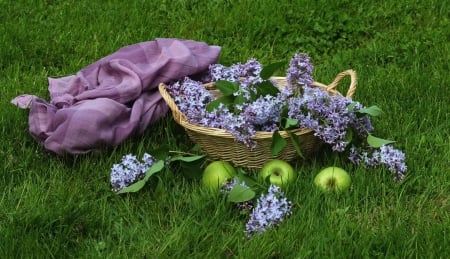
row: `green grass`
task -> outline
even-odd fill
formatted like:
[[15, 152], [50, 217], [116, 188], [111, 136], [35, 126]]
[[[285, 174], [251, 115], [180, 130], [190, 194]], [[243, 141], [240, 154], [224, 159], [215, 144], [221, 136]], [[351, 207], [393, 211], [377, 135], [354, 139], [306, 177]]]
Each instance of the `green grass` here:
[[[0, 118], [1, 160], [0, 187], [0, 258], [220, 258], [230, 257], [245, 258], [447, 258], [450, 253], [450, 192], [449, 81], [450, 37], [449, 6], [447, 1], [307, 1], [241, 1], [225, 0], [197, 1], [193, 0], [153, 1], [0, 1], [0, 84], [2, 88]], [[160, 145], [162, 139], [175, 150], [186, 150], [191, 144], [169, 116], [147, 129], [143, 136], [135, 136], [116, 148], [97, 155], [59, 157], [48, 153], [30, 137], [27, 122], [28, 111], [19, 109], [8, 102], [21, 93], [30, 93], [48, 99], [47, 77], [59, 77], [75, 73], [82, 68], [125, 45], [150, 40], [157, 37], [187, 38], [222, 46], [221, 63], [229, 64], [255, 57], [265, 63], [277, 60], [288, 60], [295, 52], [305, 52], [311, 55], [315, 68], [315, 80], [325, 83], [331, 82], [337, 73], [353, 67], [358, 73], [359, 81], [355, 99], [367, 105], [377, 104], [386, 112], [373, 121], [377, 136], [397, 140], [395, 147], [406, 152], [409, 171], [405, 181], [395, 183], [386, 168], [369, 170], [351, 165], [345, 158], [324, 153], [309, 161], [296, 164], [299, 174], [295, 187], [287, 190], [287, 195], [294, 203], [294, 214], [277, 228], [249, 239], [244, 238], [245, 217], [239, 215], [218, 195], [212, 195], [202, 188], [198, 180], [199, 171], [184, 174], [176, 167], [159, 174], [163, 183], [157, 188], [157, 179], [139, 193], [119, 196], [110, 191], [109, 170], [126, 153], [141, 154]], [[312, 188], [312, 179], [319, 169], [333, 164], [341, 166], [351, 173], [353, 184], [350, 191], [342, 195], [322, 195]], [[345, 91], [348, 81], [344, 81], [340, 90]]]

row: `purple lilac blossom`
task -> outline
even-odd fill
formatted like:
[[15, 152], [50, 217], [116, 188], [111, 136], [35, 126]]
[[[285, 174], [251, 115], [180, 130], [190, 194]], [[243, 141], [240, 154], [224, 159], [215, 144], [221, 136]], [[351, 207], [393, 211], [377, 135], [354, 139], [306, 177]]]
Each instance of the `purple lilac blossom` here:
[[301, 91], [303, 95], [296, 95], [288, 100], [288, 118], [298, 119], [300, 127], [312, 129], [315, 133], [314, 134], [325, 142], [331, 145], [333, 150], [340, 152], [344, 151], [347, 146], [346, 137], [349, 126], [358, 126], [357, 130], [359, 132], [364, 133], [360, 126], [368, 123], [366, 119], [356, 121], [355, 114], [347, 109], [348, 105], [351, 103], [351, 99], [336, 95], [332, 96], [321, 88], [312, 88], [313, 80], [312, 75], [313, 67], [307, 54], [296, 54], [291, 60], [287, 73], [287, 87], [293, 94], [297, 90]]
[[114, 164], [112, 168], [111, 167], [110, 181], [114, 191], [117, 192], [136, 182], [144, 177], [145, 173], [157, 160], [150, 155], [146, 153], [142, 157], [142, 162], [138, 161], [135, 155], [129, 154], [123, 156], [120, 164]]
[[245, 101], [249, 101], [251, 92], [255, 92], [257, 90], [253, 86], [264, 81], [262, 79], [260, 76], [260, 72], [262, 71], [262, 64], [254, 58], [249, 60], [244, 64], [235, 64], [229, 67], [226, 67], [220, 64], [216, 64], [210, 65], [210, 73], [212, 81], [216, 81], [223, 80], [233, 82], [238, 82], [240, 87], [239, 91], [234, 93], [235, 96], [242, 95], [245, 99]]
[[251, 85], [255, 85], [259, 83], [263, 82], [263, 80], [260, 76], [263, 67], [261, 63], [255, 59], [253, 58], [254, 59], [250, 59], [242, 66], [242, 70], [240, 76], [241, 78], [240, 83], [241, 87], [246, 87]]
[[310, 88], [313, 83], [313, 79], [312, 75], [313, 71], [313, 66], [308, 55], [303, 53], [299, 53], [294, 55], [294, 56], [290, 61], [289, 67], [287, 70], [287, 74], [286, 78], [287, 82], [287, 87], [293, 94], [297, 90], [302, 91], [306, 88]]
[[299, 121], [299, 126], [303, 128], [308, 128], [314, 130], [314, 135], [318, 137], [326, 143], [331, 145], [333, 150], [340, 152], [344, 151], [347, 145], [346, 138], [347, 131], [353, 119], [352, 114], [347, 108], [351, 102], [350, 98], [346, 98], [339, 95], [330, 95], [326, 92], [318, 88], [311, 88], [301, 97], [293, 97], [289, 99], [288, 108], [288, 117], [296, 119]]
[[394, 179], [399, 180], [403, 179], [407, 170], [407, 166], [405, 162], [406, 157], [404, 153], [400, 150], [396, 149], [389, 145], [384, 145], [377, 149], [364, 149], [353, 146], [350, 149], [349, 159], [352, 163], [357, 164], [362, 164], [365, 168], [373, 167], [377, 167], [380, 165], [385, 165], [390, 172], [394, 174]]
[[232, 66], [228, 67], [225, 66], [220, 64], [211, 64], [209, 68], [210, 73], [212, 81], [226, 80], [227, 81], [234, 82], [238, 81], [240, 74], [241, 66], [240, 64], [236, 64]]
[[404, 161], [405, 161], [405, 155], [402, 151], [395, 149], [391, 146], [387, 145], [383, 145], [385, 146], [380, 147], [380, 160], [382, 164], [386, 165], [391, 172], [395, 174], [395, 178], [398, 179], [403, 179], [405, 174], [407, 170], [407, 167]]
[[244, 64], [238, 63], [227, 67], [220, 64], [214, 64], [210, 65], [209, 70], [211, 77], [212, 81], [227, 80], [225, 81], [236, 82], [241, 80], [241, 79], [245, 81], [247, 85], [252, 83], [261, 82], [260, 73], [262, 70], [262, 64], [254, 58], [249, 60]]
[[351, 115], [351, 120], [350, 125], [355, 129], [359, 136], [363, 137], [361, 138], [366, 138], [372, 131], [373, 133], [374, 128], [371, 123], [370, 117], [367, 114], [361, 117], [357, 117], [356, 112], [357, 114], [357, 111], [365, 108], [361, 103], [354, 101], [354, 105], [349, 114], [350, 117]]
[[252, 149], [256, 147], [256, 142], [254, 139], [256, 132], [254, 125], [252, 124], [245, 118], [245, 114], [239, 114], [239, 115], [231, 117], [227, 124], [224, 127], [224, 129], [229, 131], [236, 139], [236, 141], [241, 142], [247, 146], [248, 147]]
[[258, 199], [256, 207], [252, 211], [250, 218], [246, 225], [246, 229], [245, 232], [247, 237], [250, 237], [257, 233], [261, 233], [266, 231], [269, 228], [273, 226], [278, 226], [283, 220], [287, 216], [291, 215], [292, 203], [286, 198], [284, 194], [278, 186], [271, 185], [268, 190], [267, 194], [262, 196]]
[[[299, 120], [299, 127], [313, 130], [315, 135], [331, 146], [334, 151], [342, 152], [346, 150], [348, 145], [347, 132], [351, 130], [357, 133], [360, 138], [366, 138], [374, 129], [368, 115], [361, 115], [356, 112], [364, 108], [361, 104], [338, 94], [330, 95], [327, 91], [312, 86], [313, 81], [312, 76], [313, 67], [308, 56], [304, 54], [297, 54], [291, 59], [287, 74], [288, 86], [275, 97], [269, 96], [260, 97], [256, 100], [250, 100], [250, 91], [256, 91], [255, 86], [262, 81], [259, 75], [263, 66], [255, 59], [250, 59], [244, 64], [238, 64], [228, 67], [218, 64], [210, 65], [210, 73], [213, 81], [224, 80], [238, 82], [240, 87], [234, 95], [242, 95], [245, 99], [243, 104], [235, 105], [234, 111], [230, 111], [228, 107], [221, 105], [210, 113], [205, 110], [206, 106], [214, 97], [198, 82], [193, 81], [187, 78], [182, 82], [175, 83], [169, 90], [179, 108], [187, 116], [189, 123], [196, 123], [204, 126], [223, 129], [228, 131], [240, 142], [251, 148], [257, 146], [254, 138], [256, 131], [265, 131], [272, 132], [279, 129], [279, 124], [282, 108], [287, 102], [288, 108], [288, 117]], [[371, 152], [359, 150], [357, 153], [353, 147], [350, 155], [355, 163], [363, 161], [367, 165], [375, 166], [381, 163], [388, 165], [389, 169], [401, 178], [406, 170], [403, 153], [385, 148], [381, 151], [375, 151]], [[295, 89], [301, 89], [302, 95], [295, 94]], [[387, 154], [392, 155], [398, 159], [391, 160]]]
[[221, 104], [217, 108], [210, 112], [206, 112], [203, 118], [198, 123], [204, 126], [209, 127], [223, 129], [229, 131], [235, 138], [235, 140], [244, 144], [250, 148], [253, 148], [257, 145], [254, 139], [256, 132], [255, 127], [246, 116], [248, 116], [244, 113], [240, 114], [235, 114], [228, 109], [225, 105]]
[[211, 94], [205, 89], [201, 83], [187, 78], [184, 81], [175, 83], [167, 89], [174, 98], [174, 100], [181, 112], [186, 116], [189, 123], [199, 124], [208, 127], [223, 129], [229, 131], [236, 139], [236, 141], [241, 142], [250, 148], [254, 148], [256, 145], [254, 138], [256, 132], [255, 127], [251, 122], [249, 115], [244, 113], [236, 114], [229, 110], [228, 107], [222, 104], [211, 112], [206, 111], [206, 106], [212, 99]]
[[228, 131], [239, 141], [250, 147], [254, 147], [257, 143], [253, 140], [255, 133], [254, 126], [246, 119], [244, 114], [235, 114], [231, 111], [225, 105], [221, 104], [217, 108], [210, 112], [206, 111], [206, 106], [213, 98], [209, 92], [205, 89], [201, 83], [187, 78], [182, 81], [175, 83], [168, 88], [168, 92], [173, 96], [174, 100], [177, 105], [179, 110], [186, 116], [189, 123], [198, 124], [207, 127], [223, 129]]
[[249, 120], [251, 124], [255, 125], [257, 130], [262, 131], [267, 131], [272, 132], [278, 129], [278, 124], [280, 120], [281, 113], [286, 101], [283, 99], [281, 93], [276, 96], [267, 95], [259, 97], [259, 98], [245, 107], [243, 114]]
[[196, 122], [200, 121], [204, 116], [206, 112], [205, 106], [212, 100], [212, 96], [210, 92], [199, 82], [193, 80], [186, 77], [183, 81], [176, 82], [169, 87], [167, 89], [169, 93], [174, 99], [175, 103], [181, 112], [188, 117], [189, 121]]

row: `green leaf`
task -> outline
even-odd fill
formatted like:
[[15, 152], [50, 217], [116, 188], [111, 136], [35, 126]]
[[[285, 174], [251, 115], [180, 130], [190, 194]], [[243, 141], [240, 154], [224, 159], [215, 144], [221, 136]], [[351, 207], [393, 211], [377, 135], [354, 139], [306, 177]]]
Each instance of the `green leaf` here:
[[372, 106], [358, 110], [357, 112], [359, 113], [368, 114], [372, 116], [377, 116], [383, 113], [383, 112], [378, 106], [374, 105], [375, 106]]
[[196, 144], [189, 150], [192, 152], [200, 152], [201, 148], [198, 144]]
[[353, 137], [353, 132], [352, 130], [348, 130], [346, 133], [345, 140], [346, 143], [350, 143], [352, 141]]
[[234, 101], [234, 105], [240, 105], [245, 103], [245, 99], [243, 95], [241, 94], [239, 94], [239, 95], [235, 97]]
[[137, 192], [138, 191], [144, 187], [147, 180], [142, 179], [122, 189], [118, 192], [116, 193], [120, 194], [133, 192]]
[[280, 135], [278, 130], [276, 130], [275, 132], [274, 130], [272, 137], [271, 150], [271, 154], [272, 156], [276, 156], [287, 144], [287, 141]]
[[367, 138], [367, 142], [371, 147], [378, 148], [384, 145], [390, 144], [395, 142], [396, 141], [387, 140], [375, 137], [374, 136], [369, 134]]
[[241, 184], [236, 184], [231, 190], [229, 194], [227, 200], [230, 202], [244, 202], [250, 200], [254, 198], [256, 194], [253, 190], [246, 186], [242, 186]]
[[119, 194], [132, 192], [136, 192], [143, 188], [150, 177], [151, 176], [156, 173], [160, 171], [164, 168], [164, 160], [159, 160], [148, 169], [145, 173], [145, 175], [143, 179], [136, 182], [122, 189], [118, 192], [117, 193]]
[[145, 172], [145, 175], [144, 180], [146, 181], [154, 174], [160, 171], [164, 168], [165, 161], [164, 160], [160, 160], [155, 163]]
[[300, 144], [299, 140], [297, 135], [293, 134], [292, 132], [288, 132], [289, 135], [293, 145], [296, 151], [299, 156], [300, 157], [304, 159], [305, 159], [305, 158], [302, 153], [301, 151]]
[[233, 104], [234, 99], [233, 96], [224, 96], [217, 98], [218, 99], [212, 101], [206, 106], [206, 110], [209, 112], [211, 112], [215, 109], [219, 107], [220, 104], [224, 104], [225, 106], [229, 106], [232, 104]]
[[153, 157], [159, 160], [164, 160], [168, 157], [170, 152], [169, 151], [170, 149], [168, 145], [166, 144], [164, 144], [155, 149], [150, 152]]
[[181, 155], [173, 157], [169, 160], [173, 161], [177, 161], [190, 162], [198, 160], [206, 156], [204, 155], [187, 156], [182, 156]]
[[181, 161], [179, 164], [179, 169], [181, 174], [185, 177], [189, 179], [192, 179], [199, 180], [202, 178], [204, 161], [203, 159], [199, 159], [201, 160], [197, 160], [189, 162], [185, 162]]
[[270, 78], [274, 73], [285, 65], [285, 62], [283, 61], [279, 61], [281, 62], [278, 62], [264, 66], [260, 74], [261, 78], [264, 80], [266, 80]]
[[225, 96], [229, 96], [234, 94], [235, 92], [239, 90], [239, 87], [237, 83], [228, 81], [221, 80], [216, 82], [215, 81], [214, 86], [218, 89], [219, 89], [221, 93]]
[[246, 182], [244, 183], [253, 190], [254, 190], [260, 187], [260, 185], [252, 176], [248, 176], [250, 175], [240, 167], [238, 167], [237, 170], [237, 174], [236, 178], [242, 182]]
[[161, 178], [161, 177], [157, 175], [155, 176], [158, 180], [155, 187], [154, 188], [153, 195], [157, 200], [162, 198], [162, 194], [163, 196], [165, 192], [165, 187], [164, 182]]
[[347, 107], [348, 110], [351, 111], [353, 110], [357, 103], [355, 102], [351, 102]]
[[289, 118], [289, 106], [286, 102], [286, 104], [284, 104], [281, 110], [280, 115], [280, 119], [281, 117], [279, 124], [279, 125], [283, 125], [282, 119], [285, 118]]
[[265, 81], [261, 83], [256, 87], [257, 93], [256, 97], [255, 99], [259, 98], [257, 97], [268, 95], [275, 96], [279, 93], [279, 89], [275, 86], [274, 86], [272, 82], [268, 81]]
[[295, 127], [297, 127], [299, 122], [297, 119], [287, 118], [285, 121], [284, 126], [285, 124], [284, 128], [287, 129]]

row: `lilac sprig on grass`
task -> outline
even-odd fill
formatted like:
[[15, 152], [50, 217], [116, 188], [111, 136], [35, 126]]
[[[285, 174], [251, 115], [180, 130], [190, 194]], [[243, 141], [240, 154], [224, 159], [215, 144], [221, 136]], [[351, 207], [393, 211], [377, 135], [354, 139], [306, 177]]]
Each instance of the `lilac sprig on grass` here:
[[362, 165], [367, 168], [374, 168], [380, 165], [385, 165], [388, 169], [394, 176], [394, 180], [400, 180], [404, 178], [407, 170], [407, 166], [405, 162], [406, 157], [404, 153], [400, 150], [394, 148], [390, 145], [382, 145], [379, 149], [371, 148], [358, 148], [353, 145], [350, 149], [349, 160], [353, 163]]
[[263, 195], [258, 199], [256, 207], [252, 211], [250, 218], [246, 225], [245, 233], [247, 237], [251, 237], [255, 234], [264, 232], [269, 228], [278, 226], [286, 217], [292, 215], [292, 204], [285, 196], [285, 195], [278, 186], [270, 185], [269, 189], [267, 194]]
[[123, 156], [121, 162], [117, 164], [114, 164], [112, 168], [111, 167], [110, 181], [114, 191], [117, 192], [140, 180], [144, 178], [146, 172], [157, 160], [149, 154], [145, 153], [142, 158], [142, 161], [139, 161], [135, 155], [129, 154]]

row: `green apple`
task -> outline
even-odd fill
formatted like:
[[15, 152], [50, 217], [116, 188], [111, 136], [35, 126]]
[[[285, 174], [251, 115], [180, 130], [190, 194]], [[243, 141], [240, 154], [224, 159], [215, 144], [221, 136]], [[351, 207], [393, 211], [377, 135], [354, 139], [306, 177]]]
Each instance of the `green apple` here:
[[202, 180], [203, 185], [212, 189], [217, 190], [221, 188], [223, 183], [227, 181], [228, 179], [232, 178], [236, 175], [236, 171], [234, 167], [228, 162], [224, 161], [214, 161], [209, 164], [205, 169], [203, 173]]
[[344, 169], [337, 167], [327, 167], [319, 172], [316, 176], [314, 180], [315, 186], [321, 190], [326, 192], [330, 192], [334, 191], [337, 192], [341, 192], [346, 190], [350, 187], [351, 183], [351, 179], [348, 173]]
[[292, 166], [288, 163], [282, 160], [278, 159], [274, 159], [267, 162], [262, 167], [259, 175], [264, 181], [268, 178], [270, 183], [281, 187], [282, 186], [286, 185], [295, 181], [296, 174]]

